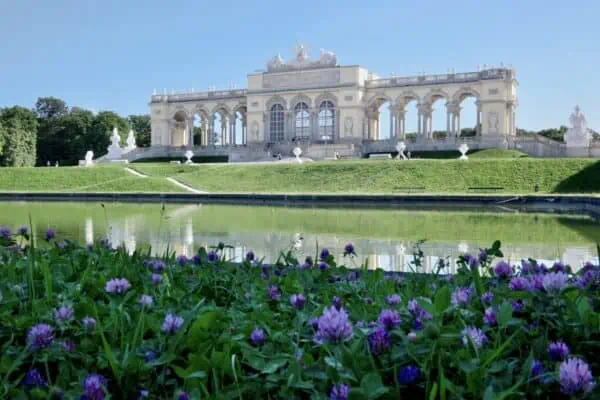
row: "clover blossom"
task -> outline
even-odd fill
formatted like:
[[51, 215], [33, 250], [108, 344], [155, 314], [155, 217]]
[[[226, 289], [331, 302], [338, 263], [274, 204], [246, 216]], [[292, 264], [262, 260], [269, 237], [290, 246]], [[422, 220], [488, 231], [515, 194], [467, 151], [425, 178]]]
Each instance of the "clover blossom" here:
[[542, 283], [544, 289], [549, 293], [559, 293], [563, 290], [568, 286], [568, 280], [569, 278], [567, 274], [563, 272], [555, 272], [544, 275]]
[[174, 334], [178, 332], [184, 322], [183, 318], [172, 314], [168, 314], [165, 318], [162, 325], [162, 331], [167, 334]]
[[332, 387], [329, 397], [329, 400], [347, 400], [349, 396], [350, 388], [348, 385], [342, 384], [337, 384]]
[[318, 320], [317, 331], [312, 339], [318, 344], [333, 343], [337, 343], [349, 340], [353, 334], [353, 327], [349, 320], [348, 315], [342, 307], [339, 311], [333, 306], [329, 308], [325, 308], [322, 315]]
[[93, 374], [86, 377], [83, 383], [84, 393], [81, 399], [84, 400], [104, 400], [107, 382], [105, 378], [100, 375]]
[[53, 333], [53, 329], [49, 325], [41, 323], [31, 328], [28, 334], [27, 339], [29, 344], [32, 349], [42, 349], [49, 346], [53, 342], [54, 338]]
[[383, 309], [380, 313], [377, 321], [379, 325], [389, 330], [400, 326], [401, 321], [400, 316], [397, 311], [389, 309]]
[[509, 278], [512, 274], [512, 268], [510, 264], [504, 261], [500, 261], [494, 268], [493, 270], [494, 274], [497, 278], [504, 279]]
[[302, 294], [295, 294], [290, 297], [290, 302], [296, 309], [301, 310], [303, 309], [305, 304], [306, 300], [305, 296]]
[[74, 309], [68, 306], [62, 306], [56, 310], [55, 311], [55, 319], [58, 324], [63, 324], [69, 321], [73, 318], [74, 314]]
[[401, 302], [401, 296], [397, 294], [393, 294], [386, 297], [386, 304], [390, 306], [396, 306], [400, 304]]
[[558, 342], [553, 342], [549, 344], [548, 351], [551, 360], [556, 361], [560, 361], [565, 359], [569, 356], [570, 352], [569, 347], [565, 343], [561, 341], [556, 341]]
[[420, 369], [416, 366], [410, 365], [405, 367], [404, 367], [399, 371], [398, 376], [398, 383], [405, 385], [409, 385], [415, 383], [420, 377]]
[[116, 278], [108, 281], [105, 286], [105, 290], [107, 293], [116, 294], [120, 294], [126, 292], [131, 286], [128, 280], [124, 278]]
[[382, 327], [380, 327], [368, 335], [367, 339], [370, 351], [374, 356], [378, 356], [383, 353], [389, 350], [391, 346], [391, 336], [389, 331]]
[[562, 362], [559, 367], [559, 380], [562, 392], [568, 395], [573, 395], [582, 392], [583, 394], [587, 394], [591, 392], [595, 386], [595, 383], [588, 364], [580, 358], [571, 358]]
[[260, 328], [255, 328], [252, 332], [250, 336], [250, 339], [252, 343], [256, 346], [260, 346], [264, 344], [266, 340], [266, 336], [264, 330]]
[[461, 333], [463, 335], [462, 340], [463, 344], [467, 347], [470, 341], [476, 349], [481, 348], [488, 340], [487, 336], [479, 329], [474, 327], [469, 327], [462, 330]]

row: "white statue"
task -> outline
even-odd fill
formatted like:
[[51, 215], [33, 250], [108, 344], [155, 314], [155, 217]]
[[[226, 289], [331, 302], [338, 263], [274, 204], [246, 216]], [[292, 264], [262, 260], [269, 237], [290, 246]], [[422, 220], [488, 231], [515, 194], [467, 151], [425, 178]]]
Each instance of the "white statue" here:
[[122, 154], [122, 150], [120, 147], [120, 137], [118, 131], [119, 130], [115, 127], [112, 134], [111, 139], [111, 143], [108, 148], [107, 150], [108, 152], [107, 156], [106, 156], [108, 160], [116, 160], [120, 159]]
[[468, 158], [466, 154], [469, 150], [469, 146], [465, 143], [464, 143], [460, 145], [458, 149], [461, 154], [460, 160], [468, 160]]
[[325, 49], [320, 49], [320, 58], [319, 62], [322, 64], [327, 65], [331, 65], [333, 66], [337, 65], [337, 56], [334, 52], [323, 50]]
[[267, 62], [267, 70], [270, 71], [276, 70], [280, 68], [285, 65], [285, 62], [279, 53], [277, 56]]
[[293, 150], [293, 154], [294, 154], [298, 163], [302, 164], [303, 162], [300, 157], [302, 153], [302, 151], [300, 147], [295, 147]]
[[310, 58], [307, 53], [306, 47], [302, 44], [298, 44], [296, 47], [296, 58], [297, 62], [301, 64], [307, 62]]
[[589, 147], [590, 143], [591, 136], [588, 130], [587, 126], [587, 122], [584, 114], [581, 110], [577, 104], [574, 110], [569, 119], [572, 126], [573, 127], [569, 128], [565, 136], [565, 140], [567, 147]]
[[93, 155], [94, 155], [93, 151], [87, 151], [85, 157], [84, 161], [84, 165], [85, 167], [89, 167], [93, 165]]
[[406, 144], [402, 141], [403, 142], [399, 142], [396, 146], [396, 151], [397, 149], [398, 153], [397, 159], [407, 160], [407, 158], [404, 154], [404, 152], [406, 148]]
[[136, 142], [135, 136], [133, 130], [130, 130], [127, 139], [127, 145], [126, 150], [129, 151], [133, 150], [137, 147]]
[[193, 164], [192, 157], [193, 159], [194, 154], [191, 150], [187, 150], [184, 155], [186, 158], [185, 164]]

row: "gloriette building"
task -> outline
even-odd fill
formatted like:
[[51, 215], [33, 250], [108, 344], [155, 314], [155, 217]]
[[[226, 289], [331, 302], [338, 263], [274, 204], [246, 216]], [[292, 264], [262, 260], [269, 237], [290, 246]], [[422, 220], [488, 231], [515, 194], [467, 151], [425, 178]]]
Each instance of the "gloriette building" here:
[[[318, 159], [332, 156], [335, 151], [341, 155], [356, 156], [379, 152], [393, 152], [397, 141], [405, 141], [409, 150], [455, 150], [463, 140], [472, 148], [508, 148], [516, 134], [515, 113], [517, 103], [515, 70], [511, 68], [485, 68], [477, 72], [455, 73], [406, 77], [380, 78], [358, 65], [339, 65], [336, 54], [322, 50], [319, 58], [312, 61], [303, 45], [298, 45], [294, 60], [286, 61], [278, 55], [268, 62], [265, 70], [247, 74], [247, 89], [200, 92], [153, 94], [150, 101], [152, 133], [150, 149], [137, 151], [135, 157], [158, 156], [178, 156], [190, 148], [198, 155], [228, 155], [230, 161], [257, 160], [266, 158], [276, 153], [290, 154], [293, 147], [300, 146], [305, 156]], [[476, 137], [460, 138], [462, 102], [469, 97], [475, 97], [477, 110]], [[432, 114], [434, 102], [437, 109], [446, 108], [446, 136], [439, 138], [432, 134]], [[409, 106], [418, 107], [417, 135], [406, 138], [406, 111]], [[390, 104], [389, 132], [382, 132], [379, 109], [384, 102]]]

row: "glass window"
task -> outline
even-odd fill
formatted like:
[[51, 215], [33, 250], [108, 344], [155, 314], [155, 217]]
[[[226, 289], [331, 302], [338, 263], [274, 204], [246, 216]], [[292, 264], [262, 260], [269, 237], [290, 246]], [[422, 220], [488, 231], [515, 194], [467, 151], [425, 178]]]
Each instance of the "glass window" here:
[[276, 104], [271, 107], [270, 112], [270, 138], [271, 142], [282, 142], [284, 139], [284, 111], [283, 106], [279, 104]]
[[304, 137], [310, 137], [310, 119], [309, 108], [307, 104], [303, 102], [296, 104], [294, 109], [295, 113], [295, 135], [297, 138]]
[[326, 140], [332, 140], [334, 137], [335, 115], [335, 107], [331, 101], [323, 101], [320, 106], [319, 117], [319, 130], [320, 140], [324, 136], [330, 137]]

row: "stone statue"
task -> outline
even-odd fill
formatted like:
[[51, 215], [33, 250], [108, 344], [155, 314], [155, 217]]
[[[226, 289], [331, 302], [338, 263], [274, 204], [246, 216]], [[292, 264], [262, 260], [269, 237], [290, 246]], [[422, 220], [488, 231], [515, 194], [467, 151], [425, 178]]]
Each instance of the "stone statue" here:
[[319, 61], [321, 64], [334, 66], [337, 65], [337, 56], [334, 52], [323, 50], [325, 49], [320, 49], [320, 59]]
[[274, 57], [274, 58], [267, 62], [267, 70], [269, 71], [273, 71], [279, 69], [283, 66], [285, 65], [285, 62], [279, 53], [278, 55]]
[[85, 157], [84, 161], [84, 165], [85, 167], [89, 167], [93, 165], [93, 155], [94, 155], [93, 151], [87, 151]]
[[293, 153], [296, 158], [297, 162], [300, 164], [304, 163], [303, 162], [300, 157], [302, 153], [302, 151], [300, 147], [296, 147], [293, 149]]
[[184, 155], [186, 158], [185, 164], [193, 164], [192, 157], [193, 159], [194, 154], [191, 150], [187, 150]]
[[304, 45], [299, 43], [296, 47], [296, 59], [298, 63], [304, 63], [308, 61], [310, 57], [308, 56], [307, 51]]
[[468, 156], [466, 155], [469, 150], [469, 146], [465, 143], [464, 143], [460, 145], [458, 149], [461, 154], [460, 160], [468, 160]]
[[122, 150], [120, 147], [120, 137], [118, 131], [119, 130], [115, 127], [112, 134], [111, 139], [111, 143], [107, 150], [108, 152], [107, 156], [105, 157], [109, 160], [118, 160], [120, 159], [122, 154]]
[[130, 130], [127, 139], [127, 145], [126, 150], [129, 151], [130, 151], [136, 148], [136, 141], [135, 136], [133, 130]]
[[589, 147], [590, 143], [591, 136], [588, 130], [587, 126], [587, 122], [584, 114], [581, 110], [577, 104], [574, 110], [569, 119], [572, 126], [573, 127], [569, 128], [565, 136], [565, 140], [567, 147]]
[[406, 144], [403, 142], [399, 142], [396, 146], [396, 151], [397, 149], [398, 153], [397, 159], [407, 160], [407, 158], [404, 154], [404, 152], [406, 149]]

